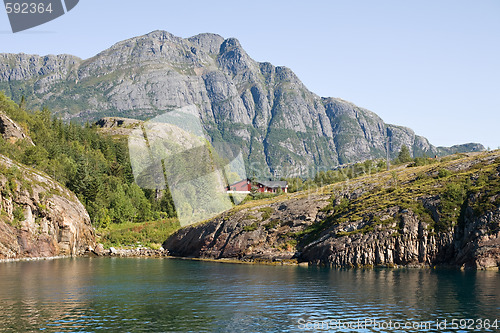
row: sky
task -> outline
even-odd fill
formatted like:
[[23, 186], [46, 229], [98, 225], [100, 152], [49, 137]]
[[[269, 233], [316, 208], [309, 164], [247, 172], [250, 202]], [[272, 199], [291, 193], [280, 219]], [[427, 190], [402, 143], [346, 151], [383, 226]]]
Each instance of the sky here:
[[234, 36], [253, 59], [291, 68], [311, 91], [323, 97], [338, 97], [377, 113], [385, 122], [410, 127], [419, 135], [426, 136], [435, 146], [448, 146], [469, 142], [478, 142], [490, 148], [500, 148], [500, 1], [494, 0], [465, 1], [459, 0], [415, 0], [401, 1], [379, 0], [312, 1], [276, 0], [231, 1], [109, 0], [81, 0], [77, 6], [65, 15], [45, 24], [13, 35], [4, 9], [0, 9], [0, 53], [56, 54], [65, 53], [88, 58], [122, 40], [145, 34], [154, 30], [164, 30], [181, 37], [188, 37], [205, 32], [217, 33], [226, 38]]

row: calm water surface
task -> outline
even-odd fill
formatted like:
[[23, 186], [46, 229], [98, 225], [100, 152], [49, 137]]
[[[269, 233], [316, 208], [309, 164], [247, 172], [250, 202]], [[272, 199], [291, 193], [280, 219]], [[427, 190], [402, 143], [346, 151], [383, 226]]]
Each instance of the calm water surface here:
[[[381, 331], [385, 332], [424, 331], [429, 329], [397, 329], [396, 325], [431, 323], [431, 331], [448, 332], [467, 332], [473, 329], [451, 330], [451, 319], [473, 319], [476, 325], [479, 319], [500, 320], [500, 273], [420, 270], [337, 270], [318, 268], [244, 265], [165, 259], [105, 258], [74, 258], [49, 261], [31, 262], [0, 263], [0, 332], [252, 332], [323, 331], [362, 332]], [[447, 319], [446, 329], [437, 330], [436, 325]], [[500, 331], [490, 327], [481, 331]], [[356, 326], [358, 322], [372, 325]], [[338, 329], [341, 322], [344, 329]]]

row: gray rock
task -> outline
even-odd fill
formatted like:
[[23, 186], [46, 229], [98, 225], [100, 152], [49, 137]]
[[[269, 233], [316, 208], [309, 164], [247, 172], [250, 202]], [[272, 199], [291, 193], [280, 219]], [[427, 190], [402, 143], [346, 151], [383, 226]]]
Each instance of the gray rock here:
[[29, 144], [34, 145], [30, 137], [26, 135], [24, 131], [18, 124], [13, 121], [6, 115], [2, 112], [0, 112], [0, 135], [6, 140], [14, 143], [18, 140], [26, 140]]
[[98, 243], [95, 248], [93, 252], [97, 255], [104, 255], [105, 252], [103, 244], [99, 243]]

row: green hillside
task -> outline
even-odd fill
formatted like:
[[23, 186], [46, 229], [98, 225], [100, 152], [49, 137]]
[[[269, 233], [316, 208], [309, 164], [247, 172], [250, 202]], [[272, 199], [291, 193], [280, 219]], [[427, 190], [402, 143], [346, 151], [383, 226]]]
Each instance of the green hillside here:
[[113, 224], [138, 223], [175, 217], [175, 209], [168, 191], [159, 194], [154, 191], [142, 189], [135, 184], [129, 160], [126, 138], [113, 138], [99, 134], [92, 125], [67, 124], [52, 116], [50, 111], [45, 108], [40, 111], [29, 111], [15, 103], [0, 92], [0, 112], [3, 112], [20, 125], [33, 140], [34, 146], [23, 139], [13, 143], [0, 139], [0, 153], [33, 168], [43, 171], [75, 193], [88, 211], [94, 227], [102, 229]]

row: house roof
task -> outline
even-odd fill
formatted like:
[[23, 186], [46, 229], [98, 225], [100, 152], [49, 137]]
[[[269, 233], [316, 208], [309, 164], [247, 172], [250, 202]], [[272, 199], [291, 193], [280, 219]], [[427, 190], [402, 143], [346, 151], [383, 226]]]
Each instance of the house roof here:
[[256, 181], [257, 184], [260, 184], [269, 188], [283, 188], [287, 187], [287, 181]]
[[231, 186], [244, 182], [246, 183], [250, 181], [250, 179], [246, 178], [248, 179], [243, 179], [233, 183], [228, 186]]

